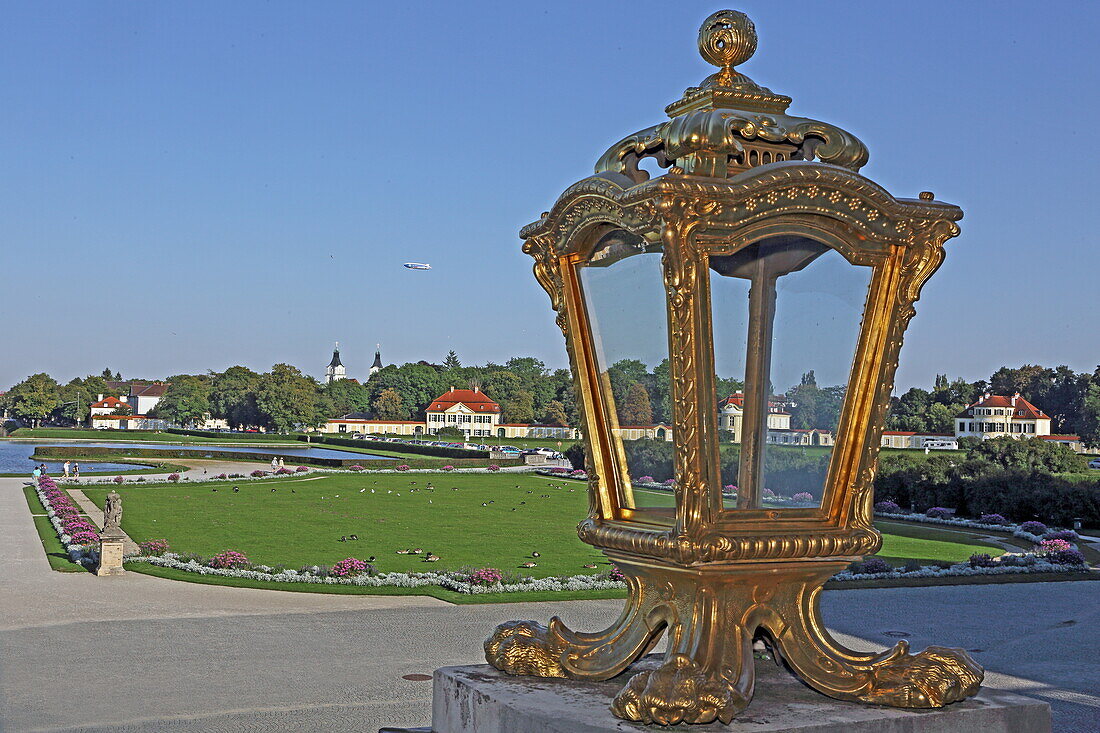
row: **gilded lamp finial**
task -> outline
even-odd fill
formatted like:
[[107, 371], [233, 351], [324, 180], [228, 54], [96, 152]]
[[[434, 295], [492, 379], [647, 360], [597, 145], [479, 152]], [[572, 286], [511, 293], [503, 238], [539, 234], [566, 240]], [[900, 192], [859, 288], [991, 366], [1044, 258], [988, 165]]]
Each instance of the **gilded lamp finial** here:
[[755, 53], [757, 46], [757, 36], [754, 24], [745, 13], [728, 9], [718, 11], [709, 16], [700, 27], [698, 45], [700, 53], [707, 62], [722, 69], [704, 81], [703, 86], [731, 86], [742, 79], [742, 75], [734, 71], [734, 67], [745, 62]]

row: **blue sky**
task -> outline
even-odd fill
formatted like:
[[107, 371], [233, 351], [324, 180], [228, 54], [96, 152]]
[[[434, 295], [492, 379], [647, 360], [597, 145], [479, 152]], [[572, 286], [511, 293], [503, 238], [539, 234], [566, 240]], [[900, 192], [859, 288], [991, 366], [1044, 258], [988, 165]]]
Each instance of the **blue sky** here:
[[[0, 261], [6, 293], [1, 329], [0, 390], [38, 370], [66, 379], [108, 366], [132, 377], [289, 362], [320, 375], [338, 339], [351, 376], [364, 376], [379, 341], [386, 361], [440, 360], [452, 348], [468, 363], [534, 354], [553, 366], [566, 365], [561, 337], [516, 235], [621, 136], [664, 119], [663, 107], [710, 73], [694, 47], [698, 24], [720, 5], [699, 2], [236, 3], [3, 3], [0, 30], [0, 211], [4, 211]], [[903, 350], [898, 385], [930, 384], [936, 371], [976, 380], [1003, 364], [1040, 363], [1092, 370], [1100, 360], [1092, 327], [1100, 305], [1089, 222], [1097, 187], [1100, 68], [1093, 54], [1100, 17], [1098, 4], [1000, 2], [844, 3], [751, 1], [734, 5], [755, 19], [760, 51], [741, 69], [766, 86], [794, 97], [792, 113], [834, 122], [862, 137], [872, 154], [864, 173], [900, 197], [928, 189], [967, 211], [943, 269], [926, 288]], [[429, 273], [401, 269], [409, 260], [433, 263]]]

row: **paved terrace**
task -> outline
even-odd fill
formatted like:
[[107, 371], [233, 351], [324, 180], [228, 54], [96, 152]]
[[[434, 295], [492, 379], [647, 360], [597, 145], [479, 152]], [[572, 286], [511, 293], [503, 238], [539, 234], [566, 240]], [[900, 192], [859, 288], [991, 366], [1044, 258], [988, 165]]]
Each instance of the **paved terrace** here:
[[[438, 666], [481, 662], [481, 640], [502, 620], [560, 615], [576, 629], [594, 630], [612, 623], [621, 608], [621, 600], [455, 606], [423, 597], [347, 596], [241, 589], [176, 582], [134, 574], [107, 578], [51, 571], [42, 552], [17, 479], [0, 479], [0, 631], [0, 731], [373, 731], [384, 724], [426, 725], [430, 717], [431, 682], [402, 680], [407, 673], [429, 673]], [[897, 640], [884, 632], [906, 631], [917, 650], [930, 643], [967, 647], [987, 670], [987, 684], [1040, 698], [1053, 704], [1056, 731], [1092, 733], [1100, 729], [1100, 639], [1100, 582], [1072, 582], [834, 591], [824, 593], [823, 606], [831, 627], [843, 642], [860, 649], [880, 649]]]

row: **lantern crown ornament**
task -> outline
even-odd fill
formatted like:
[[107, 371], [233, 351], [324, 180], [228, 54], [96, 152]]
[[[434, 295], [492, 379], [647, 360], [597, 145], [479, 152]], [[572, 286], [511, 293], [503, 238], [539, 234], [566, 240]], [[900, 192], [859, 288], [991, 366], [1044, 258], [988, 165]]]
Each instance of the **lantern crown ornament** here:
[[[547, 213], [520, 231], [537, 280], [549, 295], [566, 340], [585, 440], [590, 510], [577, 529], [581, 540], [601, 550], [623, 573], [630, 595], [621, 619], [602, 633], [573, 633], [559, 619], [503, 623], [485, 643], [487, 661], [508, 673], [602, 681], [621, 674], [667, 631], [670, 641], [663, 665], [632, 675], [610, 708], [621, 719], [666, 725], [732, 720], [753, 697], [753, 642], [761, 639], [808, 685], [834, 698], [903, 707], [940, 707], [976, 694], [984, 673], [963, 650], [932, 647], [913, 655], [904, 641], [885, 653], [867, 654], [844, 648], [826, 631], [817, 602], [825, 580], [882, 546], [872, 522], [873, 476], [903, 336], [923, 285], [939, 267], [963, 211], [929, 195], [898, 199], [858, 172], [868, 159], [864, 144], [835, 125], [785, 114], [791, 99], [760, 86], [736, 70], [757, 48], [756, 28], [744, 13], [723, 9], [705, 20], [699, 32], [699, 53], [718, 70], [666, 108], [670, 119], [625, 137], [600, 157], [593, 174], [566, 189]], [[638, 426], [637, 390], [624, 380], [638, 362], [655, 368], [645, 387], [659, 425]], [[663, 441], [629, 441], [642, 428]], [[646, 158], [665, 171], [653, 177], [641, 164]]]
[[684, 172], [720, 178], [758, 165], [787, 160], [819, 160], [857, 171], [868, 161], [868, 151], [862, 142], [852, 134], [829, 123], [785, 114], [792, 99], [761, 86], [733, 67], [749, 59], [756, 50], [757, 38], [753, 22], [743, 13], [724, 9], [709, 16], [700, 28], [698, 46], [703, 59], [720, 68], [696, 87], [688, 87], [682, 98], [665, 108], [671, 120], [631, 134], [608, 149], [596, 164], [596, 173], [618, 171], [639, 182], [649, 175], [636, 166], [640, 158], [653, 156], [663, 165], [674, 165]]

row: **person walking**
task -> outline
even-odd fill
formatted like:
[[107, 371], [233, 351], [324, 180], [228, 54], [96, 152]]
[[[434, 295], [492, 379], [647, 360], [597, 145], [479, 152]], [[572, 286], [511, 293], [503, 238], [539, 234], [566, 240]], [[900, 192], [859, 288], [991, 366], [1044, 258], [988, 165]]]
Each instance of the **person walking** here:
[[42, 471], [39, 465], [36, 464], [32, 472], [32, 476], [37, 483], [42, 475]]
[[273, 472], [277, 470], [278, 468], [278, 460], [274, 455], [271, 460], [271, 468]]
[[79, 478], [79, 472], [80, 470], [79, 463], [74, 463], [73, 466], [73, 477], [77, 479]]
[[63, 474], [65, 478], [70, 477], [70, 469], [71, 465], [70, 461], [66, 460], [63, 465]]
[[285, 462], [283, 458], [279, 457], [278, 461], [279, 469], [281, 469], [285, 468]]

